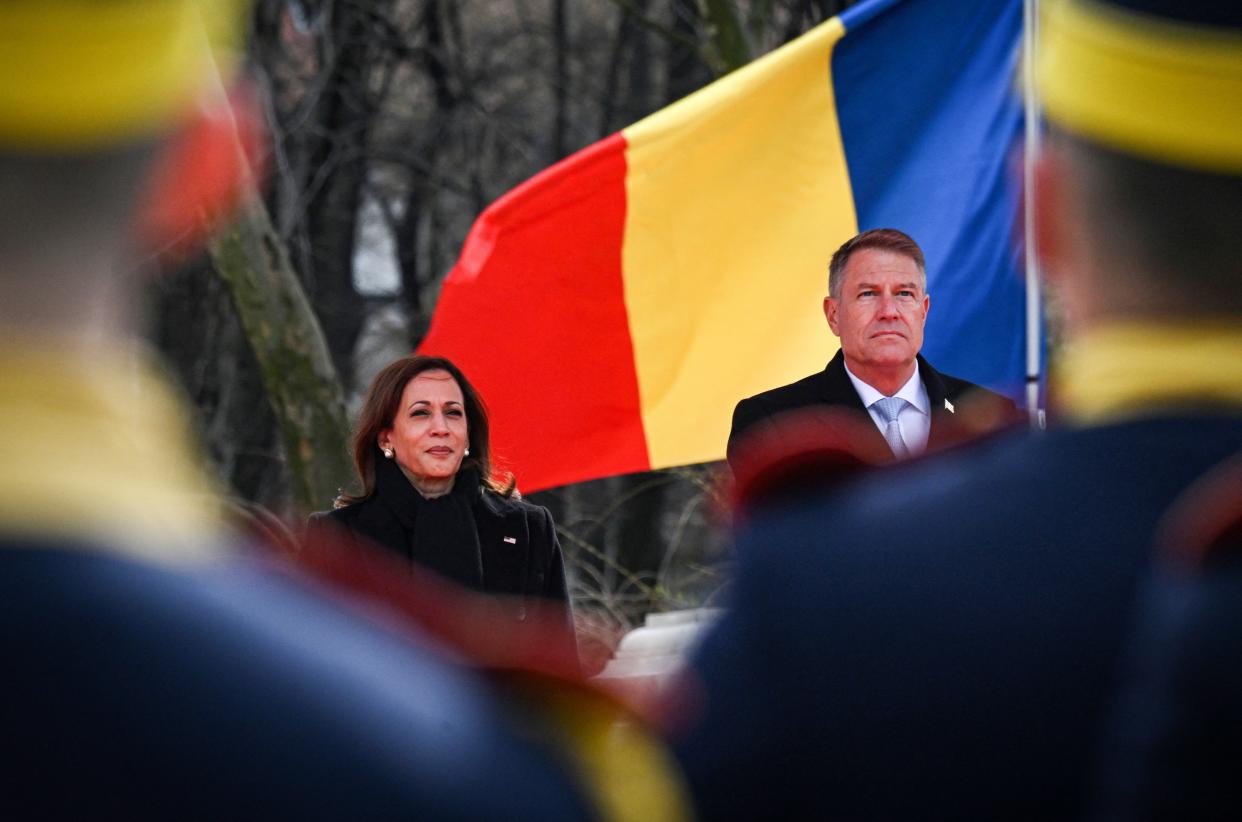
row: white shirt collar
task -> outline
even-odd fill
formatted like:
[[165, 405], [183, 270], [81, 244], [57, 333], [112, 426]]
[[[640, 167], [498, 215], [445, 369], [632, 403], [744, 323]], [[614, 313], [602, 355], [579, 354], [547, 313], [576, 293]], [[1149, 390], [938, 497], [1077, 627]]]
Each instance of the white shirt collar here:
[[[900, 389], [892, 396], [904, 399], [912, 406], [924, 415], [930, 415], [930, 403], [927, 392], [920, 375], [917, 365], [912, 375]], [[869, 384], [854, 375], [846, 364], [845, 369], [849, 378], [865, 407], [869, 408], [876, 401], [886, 396]]]

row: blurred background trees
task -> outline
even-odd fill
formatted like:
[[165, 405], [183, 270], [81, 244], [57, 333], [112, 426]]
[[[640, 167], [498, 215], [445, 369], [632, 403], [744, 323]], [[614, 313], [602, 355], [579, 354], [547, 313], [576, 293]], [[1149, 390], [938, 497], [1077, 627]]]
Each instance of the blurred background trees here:
[[[379, 366], [412, 350], [427, 330], [442, 280], [453, 264], [473, 219], [497, 196], [561, 158], [649, 114], [831, 17], [850, 3], [839, 0], [350, 0], [257, 0], [250, 44], [250, 60], [272, 139], [263, 199], [280, 250], [313, 308], [351, 420], [358, 396]], [[699, 604], [719, 590], [726, 538], [713, 513], [716, 474], [708, 466], [599, 480], [531, 495], [553, 509], [574, 568], [575, 598], [607, 624], [622, 626], [648, 610]], [[210, 255], [162, 272], [149, 289], [149, 333], [199, 410], [208, 449], [223, 482], [241, 499], [269, 508], [293, 523], [305, 514], [298, 491], [299, 459], [290, 459], [256, 360], [252, 329], [243, 331], [235, 304]], [[329, 463], [341, 467], [345, 441]], [[310, 507], [329, 508], [327, 495]]]

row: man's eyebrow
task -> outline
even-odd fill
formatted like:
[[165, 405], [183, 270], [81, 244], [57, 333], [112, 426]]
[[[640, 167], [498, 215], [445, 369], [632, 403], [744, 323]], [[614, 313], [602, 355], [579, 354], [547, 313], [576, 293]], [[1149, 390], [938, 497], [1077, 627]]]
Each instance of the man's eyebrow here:
[[[881, 288], [880, 283], [862, 282], [853, 287], [855, 291], [870, 290], [875, 290]], [[917, 290], [921, 287], [918, 281], [909, 281], [896, 284], [894, 288], [904, 290], [906, 289]]]

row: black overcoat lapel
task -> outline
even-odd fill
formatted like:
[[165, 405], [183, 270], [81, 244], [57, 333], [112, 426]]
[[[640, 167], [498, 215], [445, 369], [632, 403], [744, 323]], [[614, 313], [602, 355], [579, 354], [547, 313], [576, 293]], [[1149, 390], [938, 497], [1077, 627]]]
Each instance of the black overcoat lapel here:
[[879, 430], [874, 424], [866, 407], [853, 385], [845, 368], [843, 353], [839, 350], [821, 373], [822, 378], [820, 382], [821, 401], [824, 405], [847, 408], [861, 415], [861, 419], [868, 423], [860, 429], [867, 432], [866, 436], [873, 440], [873, 446], [882, 449], [879, 453], [891, 453], [890, 447]]
[[947, 388], [941, 374], [937, 371], [920, 355], [918, 359], [919, 372], [928, 395], [930, 416], [929, 443], [937, 442], [936, 438], [943, 433], [944, 422], [947, 414], [951, 413], [947, 404]]
[[531, 591], [534, 580], [528, 578], [534, 566], [529, 525], [521, 507], [483, 492], [476, 503], [476, 522], [483, 562], [484, 584], [489, 593], [521, 595]]

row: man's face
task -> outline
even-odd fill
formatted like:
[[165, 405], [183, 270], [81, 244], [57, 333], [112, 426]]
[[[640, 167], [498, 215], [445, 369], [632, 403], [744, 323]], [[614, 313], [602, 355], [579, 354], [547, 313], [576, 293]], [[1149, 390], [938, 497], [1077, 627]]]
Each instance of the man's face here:
[[827, 297], [824, 302], [824, 311], [831, 329], [838, 336], [847, 363], [855, 373], [873, 368], [892, 367], [912, 363], [921, 348], [929, 300], [921, 285], [922, 278], [916, 263], [907, 256], [879, 249], [863, 249], [852, 254], [846, 265], [839, 300]]

